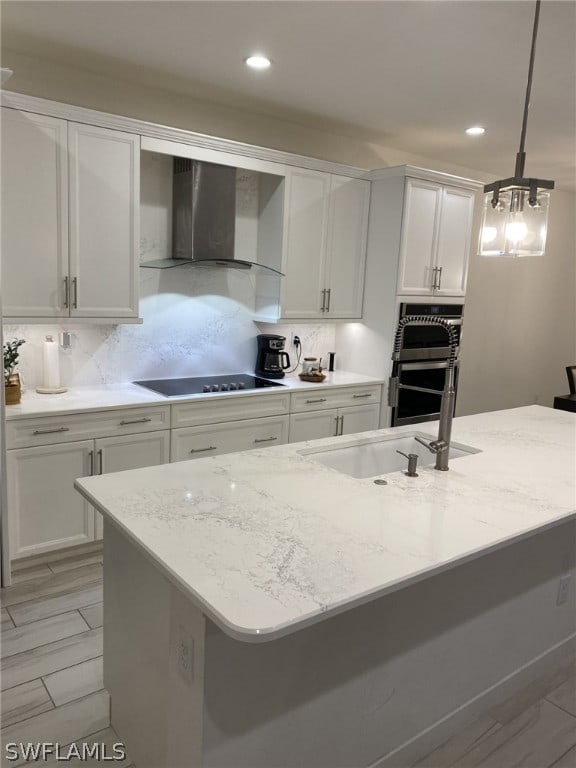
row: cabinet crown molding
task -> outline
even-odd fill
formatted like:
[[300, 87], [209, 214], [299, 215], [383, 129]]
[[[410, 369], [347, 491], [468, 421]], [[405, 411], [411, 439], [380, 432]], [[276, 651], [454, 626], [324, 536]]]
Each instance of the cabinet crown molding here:
[[369, 178], [369, 170], [347, 165], [236, 141], [122, 116], [9, 91], [1, 91], [0, 96], [0, 106], [42, 114], [67, 120], [137, 134], [146, 137], [162, 139], [189, 144], [193, 146], [229, 153], [242, 157], [254, 158], [280, 164], [321, 171], [354, 178]]
[[413, 178], [435, 182], [447, 185], [456, 186], [473, 190], [478, 190], [483, 188], [483, 183], [479, 181], [455, 175], [409, 165], [401, 165], [378, 169], [374, 169], [369, 173], [368, 178], [372, 181], [397, 177]]

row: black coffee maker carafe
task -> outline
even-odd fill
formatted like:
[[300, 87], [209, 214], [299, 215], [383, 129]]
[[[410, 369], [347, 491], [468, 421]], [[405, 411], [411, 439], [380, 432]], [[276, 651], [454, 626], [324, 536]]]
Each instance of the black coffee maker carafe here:
[[266, 334], [261, 334], [257, 336], [258, 350], [255, 371], [256, 375], [266, 378], [281, 378], [285, 376], [285, 370], [290, 367], [290, 359], [288, 355], [284, 350], [286, 338], [280, 335]]

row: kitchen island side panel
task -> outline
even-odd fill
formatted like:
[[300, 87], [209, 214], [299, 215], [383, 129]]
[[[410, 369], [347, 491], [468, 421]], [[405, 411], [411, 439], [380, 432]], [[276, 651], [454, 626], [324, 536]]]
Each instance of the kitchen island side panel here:
[[203, 768], [327, 768], [357, 768], [386, 763], [386, 756], [411, 741], [403, 756], [408, 762], [424, 754], [453, 733], [462, 723], [516, 691], [540, 673], [561, 666], [574, 658], [576, 631], [575, 589], [571, 589], [568, 603], [557, 605], [559, 577], [574, 572], [576, 526], [572, 521], [474, 561], [280, 639], [260, 644], [237, 642], [212, 625], [206, 636]]
[[197, 768], [201, 767], [204, 618], [188, 599], [179, 592], [144, 554], [112, 524], [104, 520], [104, 683], [111, 696], [111, 723], [131, 758], [139, 768]]

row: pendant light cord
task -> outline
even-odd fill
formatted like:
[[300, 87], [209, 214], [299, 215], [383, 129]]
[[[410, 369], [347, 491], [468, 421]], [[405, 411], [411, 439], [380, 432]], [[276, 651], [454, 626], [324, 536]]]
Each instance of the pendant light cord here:
[[536, 0], [536, 5], [534, 19], [531, 49], [528, 76], [521, 134], [519, 150], [516, 157], [515, 177], [523, 177], [524, 173], [525, 159], [525, 142], [527, 126], [528, 111], [531, 93], [536, 44], [541, 0]]

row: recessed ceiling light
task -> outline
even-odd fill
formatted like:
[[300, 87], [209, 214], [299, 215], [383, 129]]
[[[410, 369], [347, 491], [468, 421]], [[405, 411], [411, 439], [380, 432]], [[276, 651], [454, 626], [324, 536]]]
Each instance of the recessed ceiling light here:
[[485, 128], [484, 128], [480, 126], [475, 126], [468, 128], [465, 132], [469, 135], [473, 136], [477, 136], [481, 135], [485, 133]]
[[272, 61], [267, 57], [260, 54], [255, 54], [248, 57], [244, 60], [247, 66], [253, 69], [258, 70], [264, 70], [270, 67]]

